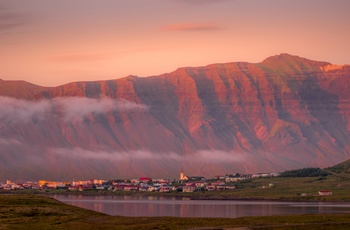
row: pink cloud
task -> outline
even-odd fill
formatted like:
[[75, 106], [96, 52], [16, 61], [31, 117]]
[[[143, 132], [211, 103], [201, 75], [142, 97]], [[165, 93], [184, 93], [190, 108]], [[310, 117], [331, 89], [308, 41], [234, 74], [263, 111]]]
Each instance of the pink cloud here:
[[27, 24], [30, 23], [31, 19], [28, 15], [21, 13], [16, 12], [4, 7], [0, 5], [0, 32], [1, 32], [17, 28]]
[[183, 23], [181, 24], [175, 24], [167, 25], [163, 27], [163, 30], [168, 31], [189, 31], [187, 32], [196, 31], [214, 31], [226, 29], [224, 28], [213, 24], [195, 23]]

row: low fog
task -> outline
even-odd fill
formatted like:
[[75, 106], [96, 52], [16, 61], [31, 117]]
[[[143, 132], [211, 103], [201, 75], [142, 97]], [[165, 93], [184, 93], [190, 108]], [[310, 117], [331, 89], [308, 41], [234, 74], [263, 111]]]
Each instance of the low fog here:
[[147, 105], [138, 104], [122, 99], [114, 99], [103, 97], [97, 99], [78, 97], [65, 97], [55, 98], [50, 100], [44, 99], [37, 101], [32, 101], [0, 96], [0, 117], [1, 123], [26, 123], [35, 120], [40, 121], [45, 119], [49, 116], [57, 116], [61, 114], [61, 118], [67, 121], [80, 121], [89, 115], [103, 114], [108, 112], [117, 111], [143, 111], [148, 109]]
[[165, 153], [154, 152], [145, 150], [137, 150], [124, 152], [110, 151], [104, 151], [96, 150], [96, 151], [79, 148], [56, 148], [51, 151], [58, 156], [80, 159], [97, 159], [101, 160], [103, 159], [117, 161], [121, 161], [133, 159], [134, 160], [159, 160], [159, 159], [178, 162], [186, 161], [193, 162], [197, 161], [204, 162], [202, 161], [219, 163], [238, 162], [244, 162], [244, 155], [233, 152], [215, 150], [199, 151], [191, 153], [192, 154], [183, 155], [171, 152]]
[[[95, 125], [80, 132], [88, 132], [81, 143], [74, 135], [79, 135], [71, 124], [66, 126], [52, 127], [50, 122], [58, 119], [64, 122], [82, 122], [86, 117], [113, 112], [143, 112], [149, 109], [146, 105], [138, 104], [122, 99], [113, 99], [105, 97], [95, 98], [68, 97], [31, 101], [6, 97], [0, 97], [0, 156], [3, 160], [0, 164], [0, 178], [26, 178], [31, 180], [38, 179], [55, 179], [78, 178], [82, 179], [93, 178], [126, 178], [142, 176], [176, 178], [182, 168], [190, 175], [212, 176], [222, 173], [247, 172], [246, 167], [259, 164], [258, 158], [247, 152], [224, 151], [215, 149], [194, 151], [184, 154], [172, 151], [153, 150], [133, 143], [131, 139], [138, 135], [126, 136], [125, 146], [131, 144], [130, 150], [126, 148], [117, 151], [118, 145], [113, 142], [119, 140], [107, 125], [101, 128], [107, 130], [106, 136], [99, 136], [98, 132], [94, 133]], [[46, 126], [32, 125], [30, 129], [26, 129], [27, 124], [34, 124], [42, 122]], [[269, 167], [268, 163], [259, 167]], [[38, 138], [43, 141], [35, 142]], [[57, 138], [64, 134], [64, 138]], [[115, 131], [119, 131], [118, 126]]]

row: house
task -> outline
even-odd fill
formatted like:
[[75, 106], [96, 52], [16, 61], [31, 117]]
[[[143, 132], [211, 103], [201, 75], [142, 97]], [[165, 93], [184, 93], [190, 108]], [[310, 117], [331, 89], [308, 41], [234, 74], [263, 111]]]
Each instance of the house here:
[[141, 183], [141, 181], [137, 179], [131, 179], [131, 184], [136, 184], [136, 185]]
[[258, 173], [254, 174], [251, 176], [252, 178], [267, 177], [276, 177], [280, 175], [280, 173], [275, 172], [273, 173]]
[[253, 174], [252, 177], [252, 178], [267, 177], [271, 176], [270, 173], [255, 173], [257, 174]]
[[131, 185], [127, 185], [124, 187], [124, 191], [138, 191], [139, 189], [139, 187], [137, 186]]
[[232, 190], [236, 188], [235, 186], [225, 186], [225, 189]]
[[170, 192], [172, 189], [172, 187], [167, 186], [164, 186], [160, 187], [159, 193], [160, 192]]
[[40, 188], [40, 186], [38, 185], [32, 185], [31, 189], [35, 190], [39, 190]]
[[172, 191], [181, 192], [182, 191], [182, 187], [180, 186], [173, 186], [172, 189]]
[[8, 184], [5, 184], [3, 187], [4, 190], [12, 190], [12, 185]]
[[217, 182], [213, 182], [212, 185], [219, 186], [225, 186], [225, 183], [221, 181], [215, 181]]
[[106, 180], [96, 179], [94, 179], [93, 182], [93, 184], [97, 185], [101, 185], [106, 182]]
[[218, 175], [213, 178], [214, 179], [222, 180], [226, 178], [226, 176]]
[[67, 188], [67, 184], [62, 183], [58, 183], [57, 181], [56, 185], [56, 189], [66, 189]]
[[332, 195], [332, 192], [327, 190], [321, 190], [323, 191], [319, 191], [318, 194], [320, 196], [327, 196]]
[[223, 190], [227, 187], [224, 185], [217, 185], [216, 188], [216, 190]]
[[105, 187], [101, 185], [102, 186], [96, 186], [96, 190], [105, 190], [106, 188]]
[[211, 184], [210, 185], [206, 185], [208, 186], [206, 187], [208, 191], [211, 191], [216, 190], [216, 186]]
[[160, 189], [160, 187], [158, 186], [149, 186], [148, 189], [148, 191], [155, 192], [159, 191]]
[[91, 190], [94, 189], [92, 184], [87, 184], [85, 185], [78, 185], [78, 190], [81, 191]]
[[147, 192], [149, 187], [148, 185], [140, 185], [139, 190], [140, 191]]
[[[74, 181], [72, 182], [72, 186], [76, 186], [83, 185], [85, 185], [83, 186], [91, 184], [94, 182], [90, 180], [86, 181]], [[39, 182], [40, 184], [40, 181]]]
[[203, 181], [199, 181], [195, 183], [196, 187], [199, 188], [205, 188], [207, 184], [207, 182]]
[[115, 185], [114, 186], [114, 190], [112, 191], [123, 191], [126, 185], [121, 184], [117, 184]]
[[270, 176], [275, 177], [277, 177], [281, 175], [281, 173], [277, 172], [273, 172], [275, 173], [270, 173]]
[[70, 191], [76, 191], [80, 188], [77, 186], [69, 186], [68, 189]]
[[182, 189], [183, 192], [194, 192], [196, 188], [195, 186], [184, 186]]
[[226, 178], [225, 179], [226, 184], [227, 183], [241, 181], [241, 180], [245, 180], [247, 178], [237, 177], [228, 177]]
[[170, 180], [168, 179], [152, 179], [153, 184], [154, 183], [167, 184], [171, 183], [170, 182]]

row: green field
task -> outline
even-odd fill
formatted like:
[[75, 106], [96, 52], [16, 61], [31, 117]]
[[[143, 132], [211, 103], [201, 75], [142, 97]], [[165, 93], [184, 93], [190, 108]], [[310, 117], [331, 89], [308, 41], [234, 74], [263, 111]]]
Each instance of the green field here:
[[100, 213], [64, 204], [51, 198], [37, 195], [13, 194], [15, 195], [0, 195], [0, 229], [144, 229], [142, 230], [151, 229], [232, 229], [242, 227], [248, 227], [245, 229], [306, 229], [310, 230], [315, 229], [350, 229], [350, 215], [345, 214], [337, 215], [305, 215], [283, 216], [253, 217], [246, 217], [234, 219], [214, 218], [187, 218], [165, 217], [140, 217], [136, 218], [128, 217], [115, 217]]
[[[261, 199], [305, 201], [307, 200], [314, 201], [350, 201], [350, 180], [339, 175], [331, 175], [322, 178], [316, 177], [290, 178], [286, 177], [264, 178], [260, 178], [245, 182], [241, 182], [240, 187], [229, 193], [225, 191], [220, 193], [222, 194], [218, 196], [242, 198]], [[333, 196], [318, 196], [318, 191], [322, 190], [328, 190], [332, 192]], [[301, 196], [301, 194], [306, 194], [305, 196]]]
[[[292, 200], [307, 200], [324, 201], [322, 200], [331, 201], [350, 201], [350, 173], [344, 170], [335, 173], [336, 166], [325, 170], [331, 175], [320, 177], [287, 177], [265, 178], [255, 180], [242, 187], [247, 189], [241, 189], [238, 193], [242, 195], [259, 197], [259, 190], [264, 198], [272, 198]], [[333, 196], [318, 196], [318, 191], [322, 190], [328, 190], [332, 192]], [[308, 194], [308, 196], [302, 197], [299, 195], [303, 193]], [[273, 187], [267, 187], [268, 183], [272, 183]], [[266, 189], [261, 189], [264, 185]]]

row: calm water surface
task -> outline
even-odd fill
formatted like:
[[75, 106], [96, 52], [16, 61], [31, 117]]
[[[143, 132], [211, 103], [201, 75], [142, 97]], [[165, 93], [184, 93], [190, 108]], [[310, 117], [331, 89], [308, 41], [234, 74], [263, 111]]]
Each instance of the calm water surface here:
[[112, 196], [114, 195], [100, 196], [68, 195], [55, 195], [54, 198], [68, 204], [112, 215], [137, 217], [138, 216], [164, 216], [187, 217], [216, 217], [233, 218], [245, 216], [262, 216], [277, 215], [300, 214], [323, 214], [350, 213], [350, 203], [308, 202], [285, 202], [263, 201], [246, 201], [202, 200], [191, 200], [187, 198], [163, 197], [131, 196]]

